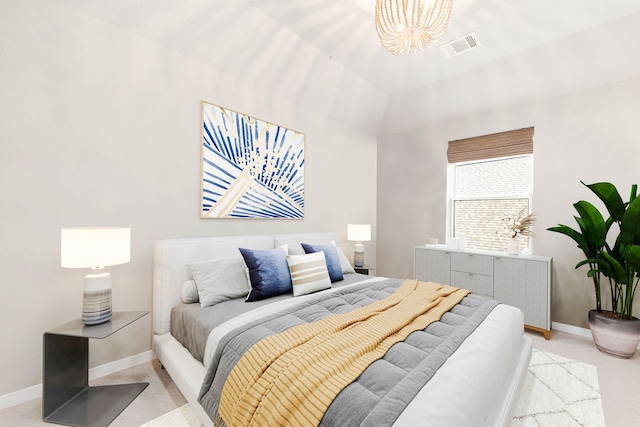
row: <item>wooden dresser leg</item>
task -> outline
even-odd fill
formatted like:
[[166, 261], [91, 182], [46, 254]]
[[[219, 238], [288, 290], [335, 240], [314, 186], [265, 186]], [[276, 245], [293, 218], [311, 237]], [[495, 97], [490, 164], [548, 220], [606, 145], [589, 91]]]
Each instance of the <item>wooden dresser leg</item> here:
[[540, 328], [527, 325], [524, 325], [525, 329], [526, 329], [542, 333], [544, 337], [546, 340], [550, 340], [550, 330], [547, 330]]

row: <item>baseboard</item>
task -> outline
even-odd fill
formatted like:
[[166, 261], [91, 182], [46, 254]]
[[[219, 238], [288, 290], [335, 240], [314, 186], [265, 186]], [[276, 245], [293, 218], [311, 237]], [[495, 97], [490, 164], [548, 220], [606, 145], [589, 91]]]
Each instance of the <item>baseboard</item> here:
[[[122, 359], [89, 369], [89, 379], [92, 380], [150, 361], [156, 358], [155, 353], [151, 350]], [[4, 395], [0, 396], [0, 410], [41, 397], [42, 395], [42, 384], [38, 384], [33, 386]]]
[[89, 371], [89, 380], [93, 380], [140, 364], [148, 362], [156, 358], [155, 353], [151, 350], [122, 359], [92, 368]]
[[592, 335], [590, 329], [583, 328], [570, 325], [557, 322], [552, 322], [552, 330], [555, 330], [568, 333], [575, 335], [580, 336], [587, 338], [592, 339]]
[[[552, 322], [552, 329], [555, 330], [560, 331], [587, 338], [593, 341], [593, 337], [590, 329], [586, 329], [556, 322]], [[640, 350], [640, 343], [637, 349]]]
[[1, 396], [0, 397], [0, 410], [31, 400], [41, 397], [42, 393], [42, 384], [39, 384]]

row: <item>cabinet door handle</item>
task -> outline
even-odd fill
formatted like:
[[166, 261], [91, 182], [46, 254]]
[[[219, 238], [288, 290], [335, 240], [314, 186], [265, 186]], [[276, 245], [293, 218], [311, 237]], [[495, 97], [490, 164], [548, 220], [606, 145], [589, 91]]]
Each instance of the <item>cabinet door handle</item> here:
[[474, 276], [474, 273], [469, 272], [468, 275], [470, 276]]

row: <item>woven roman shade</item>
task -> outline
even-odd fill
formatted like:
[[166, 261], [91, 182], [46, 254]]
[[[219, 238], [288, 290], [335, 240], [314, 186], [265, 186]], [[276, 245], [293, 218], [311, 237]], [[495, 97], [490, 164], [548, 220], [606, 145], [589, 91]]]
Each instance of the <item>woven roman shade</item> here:
[[529, 154], [533, 154], [533, 141], [534, 127], [502, 132], [498, 133], [452, 141], [449, 141], [447, 154], [449, 163], [454, 163], [495, 158]]

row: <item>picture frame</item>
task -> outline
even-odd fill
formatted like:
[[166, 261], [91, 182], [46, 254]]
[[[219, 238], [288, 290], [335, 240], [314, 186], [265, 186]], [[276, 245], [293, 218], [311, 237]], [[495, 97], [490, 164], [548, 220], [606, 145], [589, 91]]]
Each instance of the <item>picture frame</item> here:
[[201, 218], [249, 218], [272, 219], [304, 219], [306, 134], [203, 101], [202, 106], [201, 173]]

